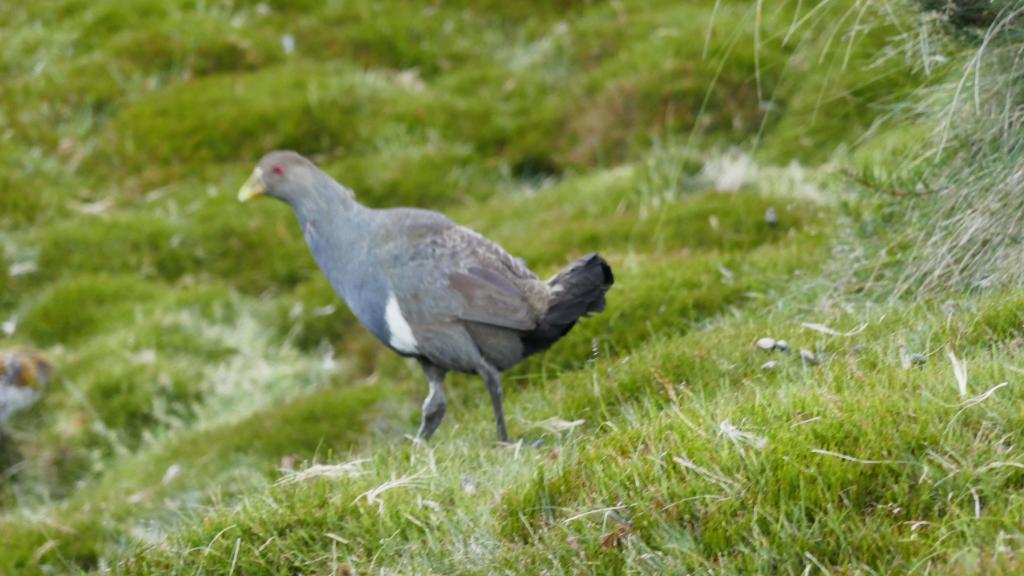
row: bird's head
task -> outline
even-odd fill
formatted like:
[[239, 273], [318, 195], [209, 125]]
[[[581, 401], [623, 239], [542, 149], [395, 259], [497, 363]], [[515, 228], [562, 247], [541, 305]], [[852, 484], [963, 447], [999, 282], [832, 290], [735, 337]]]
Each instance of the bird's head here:
[[7, 352], [0, 357], [0, 375], [15, 386], [42, 390], [46, 388], [53, 371], [53, 366], [41, 353], [29, 351]]
[[294, 206], [307, 196], [316, 193], [320, 182], [326, 175], [312, 162], [299, 154], [291, 151], [275, 151], [265, 155], [259, 162], [250, 177], [240, 189], [238, 199], [243, 202], [262, 196], [271, 196]]

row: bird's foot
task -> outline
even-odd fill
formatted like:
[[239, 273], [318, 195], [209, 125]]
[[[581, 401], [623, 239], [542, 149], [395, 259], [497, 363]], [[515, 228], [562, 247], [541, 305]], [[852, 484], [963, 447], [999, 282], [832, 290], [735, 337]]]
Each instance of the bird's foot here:
[[415, 448], [428, 448], [429, 446], [428, 439], [420, 435], [411, 435], [407, 434], [403, 437], [411, 442]]

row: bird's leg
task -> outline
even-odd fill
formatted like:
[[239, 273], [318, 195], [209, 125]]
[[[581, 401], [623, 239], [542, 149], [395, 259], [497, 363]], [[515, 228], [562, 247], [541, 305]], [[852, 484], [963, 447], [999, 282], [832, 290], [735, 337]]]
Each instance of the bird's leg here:
[[420, 364], [427, 379], [430, 389], [429, 393], [423, 405], [421, 426], [416, 437], [421, 440], [429, 440], [441, 423], [444, 417], [447, 405], [444, 387], [444, 381], [447, 371], [424, 360], [420, 360]]
[[501, 383], [500, 374], [496, 369], [486, 363], [482, 363], [478, 371], [480, 375], [484, 380], [490, 394], [496, 422], [498, 441], [507, 443], [509, 440], [503, 410], [503, 392]]

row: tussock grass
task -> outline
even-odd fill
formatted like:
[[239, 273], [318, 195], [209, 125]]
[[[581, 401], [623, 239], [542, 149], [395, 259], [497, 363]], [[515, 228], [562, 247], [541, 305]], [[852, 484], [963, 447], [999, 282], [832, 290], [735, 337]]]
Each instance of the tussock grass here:
[[916, 130], [921, 138], [887, 143], [882, 149], [895, 154], [897, 161], [864, 169], [853, 179], [880, 198], [881, 209], [872, 211], [868, 218], [893, 229], [867, 252], [856, 256], [864, 261], [857, 286], [883, 289], [895, 297], [934, 297], [962, 291], [987, 291], [1017, 285], [1021, 280], [1020, 221], [1024, 210], [1016, 193], [1018, 177], [1020, 110], [1019, 38], [1021, 6], [1015, 3], [985, 5], [966, 3], [950, 5], [949, 23], [969, 29], [980, 24], [988, 27], [977, 35], [976, 45], [960, 51], [947, 83], [921, 93], [913, 111], [925, 119]]

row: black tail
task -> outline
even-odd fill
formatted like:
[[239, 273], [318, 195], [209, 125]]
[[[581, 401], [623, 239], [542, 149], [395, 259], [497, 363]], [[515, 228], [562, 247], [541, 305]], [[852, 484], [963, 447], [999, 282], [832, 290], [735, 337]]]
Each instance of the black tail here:
[[599, 254], [590, 254], [578, 260], [554, 276], [548, 283], [552, 290], [552, 298], [547, 311], [536, 329], [523, 336], [522, 340], [525, 347], [525, 353], [529, 355], [545, 350], [570, 331], [579, 319], [604, 310], [606, 306], [605, 294], [615, 282], [611, 267]]

